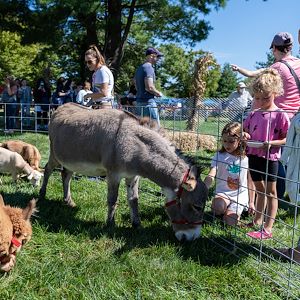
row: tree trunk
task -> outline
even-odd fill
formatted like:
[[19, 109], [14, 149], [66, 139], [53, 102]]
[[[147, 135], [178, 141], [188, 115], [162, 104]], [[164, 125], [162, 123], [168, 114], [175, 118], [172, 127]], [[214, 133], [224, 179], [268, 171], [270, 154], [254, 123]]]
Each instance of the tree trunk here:
[[136, 6], [136, 0], [132, 0], [129, 8], [129, 12], [126, 24], [123, 30], [122, 25], [122, 5], [120, 0], [108, 0], [108, 12], [106, 33], [107, 39], [105, 42], [104, 52], [107, 60], [116, 80], [120, 68], [122, 59], [124, 54], [124, 50], [132, 22], [134, 14], [135, 4]]
[[120, 0], [108, 0], [107, 3], [107, 8], [106, 31], [106, 38], [103, 50], [107, 61], [110, 65], [121, 42], [122, 26], [122, 13], [121, 15], [122, 9], [122, 1]]
[[85, 63], [85, 52], [87, 49], [89, 45], [94, 44], [98, 46], [99, 45], [99, 41], [98, 39], [96, 26], [97, 18], [96, 12], [94, 12], [88, 15], [84, 14], [82, 14], [78, 15], [77, 17], [80, 23], [85, 27], [86, 31], [86, 39], [82, 41], [81, 48], [81, 52], [80, 50], [81, 55], [80, 60], [80, 79], [85, 80], [90, 77], [89, 71], [88, 73]]
[[187, 123], [187, 130], [196, 131], [198, 125], [200, 109], [203, 108], [202, 103], [202, 99], [204, 95], [206, 86], [206, 78], [208, 71], [209, 66], [213, 65], [214, 63], [212, 56], [208, 53], [207, 53], [195, 61], [194, 78], [193, 87], [194, 91], [194, 95], [193, 99], [190, 104], [189, 109], [189, 115]]

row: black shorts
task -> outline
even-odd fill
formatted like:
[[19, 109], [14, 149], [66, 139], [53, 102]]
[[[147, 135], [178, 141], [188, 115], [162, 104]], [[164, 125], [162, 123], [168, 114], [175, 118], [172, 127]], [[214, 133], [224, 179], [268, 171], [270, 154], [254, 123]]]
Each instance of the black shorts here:
[[278, 161], [274, 161], [268, 160], [264, 158], [253, 155], [248, 155], [249, 162], [249, 166], [251, 177], [253, 181], [260, 181], [275, 182], [277, 181], [278, 165]]

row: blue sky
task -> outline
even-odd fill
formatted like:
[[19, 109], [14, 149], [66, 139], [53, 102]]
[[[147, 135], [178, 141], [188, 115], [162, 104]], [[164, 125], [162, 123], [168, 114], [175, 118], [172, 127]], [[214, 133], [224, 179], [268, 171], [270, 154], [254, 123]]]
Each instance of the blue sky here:
[[300, 0], [269, 0], [265, 2], [262, 0], [229, 0], [225, 8], [218, 11], [213, 11], [207, 16], [205, 16], [205, 20], [209, 21], [211, 25], [214, 29], [209, 34], [208, 39], [198, 44], [196, 48], [212, 52], [220, 65], [222, 65], [227, 62], [247, 68], [251, 70], [254, 69], [257, 61], [266, 61], [267, 57], [267, 53], [274, 35], [278, 32], [285, 31], [290, 32], [294, 38], [293, 56], [299, 54], [299, 45], [297, 40], [298, 32], [300, 28]]

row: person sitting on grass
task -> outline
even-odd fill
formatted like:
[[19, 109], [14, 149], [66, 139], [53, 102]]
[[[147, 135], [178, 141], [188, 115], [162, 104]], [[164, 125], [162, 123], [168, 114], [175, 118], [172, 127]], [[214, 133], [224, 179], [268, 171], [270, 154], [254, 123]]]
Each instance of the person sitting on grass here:
[[245, 153], [246, 144], [242, 140], [242, 127], [240, 123], [236, 122], [231, 122], [226, 125], [222, 131], [222, 147], [220, 151], [216, 153], [212, 160], [210, 172], [205, 179], [204, 182], [209, 189], [216, 178], [216, 194], [212, 203], [212, 210], [215, 215], [224, 215], [223, 218], [224, 222], [229, 225], [235, 225], [237, 224], [244, 209], [248, 204], [249, 197], [248, 196], [247, 180], [248, 168], [248, 159]]
[[[247, 233], [248, 236], [255, 239], [267, 239], [272, 238], [272, 229], [278, 209], [278, 201], [277, 197], [276, 186], [278, 167], [278, 163], [281, 153], [280, 147], [286, 142], [286, 137], [290, 122], [287, 113], [279, 109], [274, 102], [275, 97], [283, 93], [283, 86], [281, 78], [277, 70], [269, 68], [259, 74], [254, 80], [252, 84], [252, 89], [256, 110], [252, 111], [244, 122], [245, 138], [261, 142], [261, 146], [250, 147], [250, 142], [247, 150], [247, 154], [249, 161], [250, 174], [255, 186], [257, 196], [255, 216], [253, 221], [245, 226], [249, 227], [262, 226], [262, 230]], [[266, 208], [265, 222], [263, 225], [265, 208]]]

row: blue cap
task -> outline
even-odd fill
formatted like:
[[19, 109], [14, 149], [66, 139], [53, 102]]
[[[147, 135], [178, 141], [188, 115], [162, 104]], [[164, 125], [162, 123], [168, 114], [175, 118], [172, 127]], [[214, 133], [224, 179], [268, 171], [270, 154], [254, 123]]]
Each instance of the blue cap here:
[[270, 49], [274, 46], [291, 46], [293, 43], [293, 38], [291, 34], [287, 32], [280, 32], [275, 35], [271, 44]]
[[159, 56], [163, 56], [163, 54], [159, 51], [156, 49], [152, 47], [151, 47], [147, 49], [146, 52], [146, 56], [149, 55], [154, 54], [158, 56], [159, 58]]

